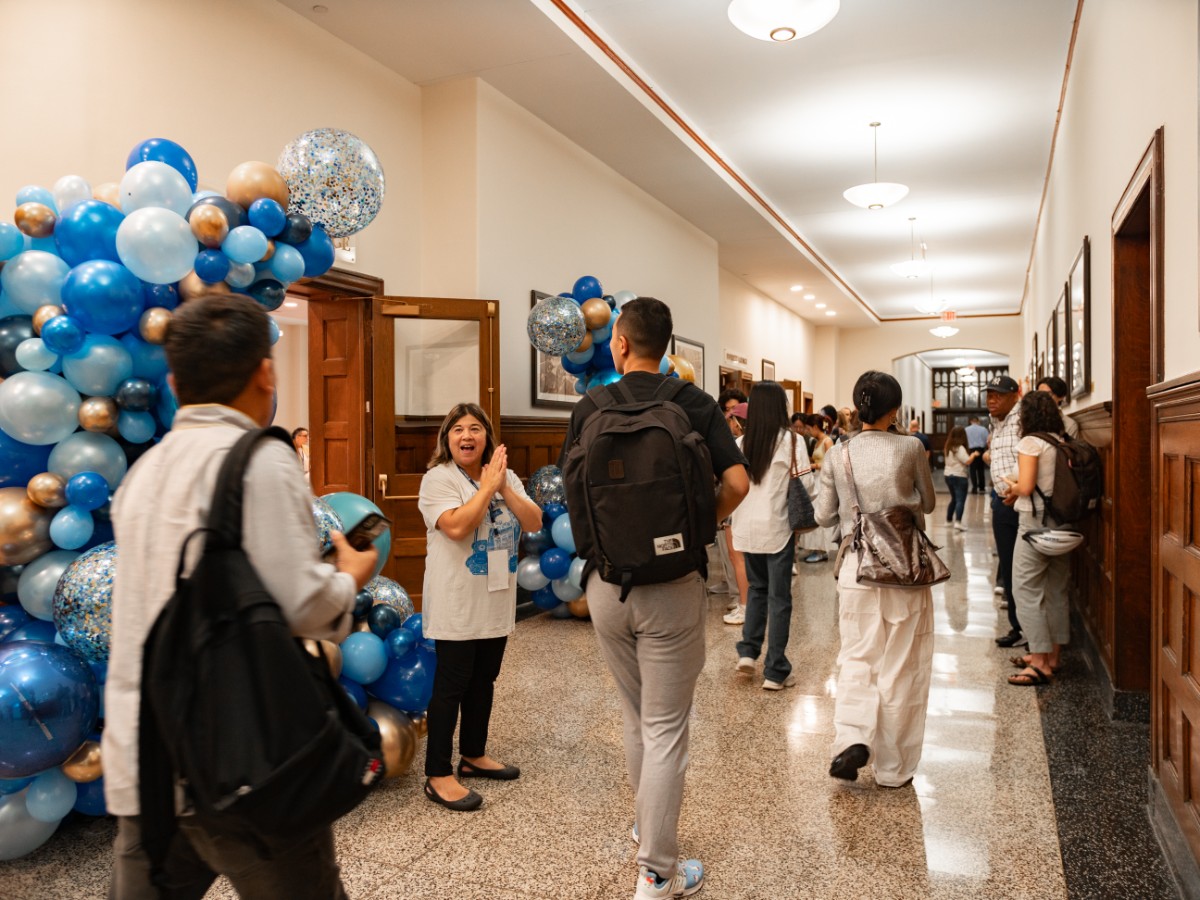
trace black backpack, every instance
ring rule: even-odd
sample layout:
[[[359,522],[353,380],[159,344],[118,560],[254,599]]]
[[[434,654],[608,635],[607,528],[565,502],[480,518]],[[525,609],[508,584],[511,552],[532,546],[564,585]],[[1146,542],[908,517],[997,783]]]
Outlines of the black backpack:
[[[638,401],[624,381],[591,389],[588,394],[598,409],[585,420],[564,461],[563,474],[573,535],[579,556],[598,570],[603,581],[621,586],[620,600],[625,601],[632,586],[667,582],[697,571],[707,574],[707,547],[716,537],[716,500],[713,468],[706,442],[694,429],[685,411],[673,401],[687,383],[680,379],[665,378],[650,400]]]
[[[1060,523],[1067,524],[1078,522],[1097,511],[1105,488],[1102,461],[1096,448],[1084,440],[1041,432],[1032,434],[1056,448],[1056,460],[1053,491],[1048,498],[1039,488],[1036,492],[1043,502],[1043,525],[1051,515]]]
[[[309,655],[293,635],[276,601],[268,594],[242,548],[242,489],[247,462],[260,439],[278,439],[291,446],[290,436],[279,427],[249,432],[233,446],[220,470],[207,523],[188,536],[180,553],[175,592],[153,625],[143,649],[139,735],[139,789],[142,834],[156,884],[160,884],[162,864],[176,826],[175,782],[182,783],[199,822],[209,831],[268,850],[273,839],[297,841],[313,835],[356,806],[383,772],[379,734],[330,673],[327,660]],[[203,553],[190,576],[183,578],[187,549],[197,535],[204,535]]]

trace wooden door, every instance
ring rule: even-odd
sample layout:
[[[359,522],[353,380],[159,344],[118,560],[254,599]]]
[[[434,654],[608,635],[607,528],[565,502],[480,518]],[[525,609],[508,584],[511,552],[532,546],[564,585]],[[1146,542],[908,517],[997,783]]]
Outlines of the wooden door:
[[[786,380],[780,382],[788,396],[790,410],[793,413],[799,412],[804,414],[802,385],[800,381]]]
[[[419,485],[436,445],[437,432],[444,417],[457,402],[476,402],[484,409],[499,434],[499,353],[498,304],[494,301],[401,297],[375,297],[371,306],[373,443],[373,498],[392,522],[393,550],[383,572],[404,586],[420,610],[426,551],[426,528],[418,508]]]

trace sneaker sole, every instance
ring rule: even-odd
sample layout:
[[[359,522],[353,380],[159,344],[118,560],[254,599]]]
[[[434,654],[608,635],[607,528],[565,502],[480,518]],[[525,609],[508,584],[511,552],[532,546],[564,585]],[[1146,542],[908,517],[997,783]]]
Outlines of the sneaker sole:
[[[737,674],[748,675],[753,675],[755,670],[754,663],[744,664],[739,661],[736,668]]]

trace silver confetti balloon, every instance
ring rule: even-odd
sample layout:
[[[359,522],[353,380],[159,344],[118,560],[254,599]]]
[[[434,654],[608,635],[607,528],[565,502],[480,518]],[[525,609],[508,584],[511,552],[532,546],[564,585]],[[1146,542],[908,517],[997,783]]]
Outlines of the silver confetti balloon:
[[[549,465],[536,470],[530,477],[527,488],[528,494],[533,501],[541,508],[550,503],[566,504],[566,494],[561,470],[556,465]]]
[[[585,320],[581,308],[574,300],[564,297],[549,297],[538,302],[530,312],[527,322],[527,330],[530,341],[541,352],[557,356],[571,352],[583,341],[587,332]]]
[[[312,222],[322,225],[331,238],[347,237],[365,228],[379,212],[384,199],[385,183],[383,169],[374,151],[356,135],[336,129],[320,128],[303,133],[286,145],[280,156],[277,168],[287,184],[290,194],[288,212],[305,214]]]
[[[319,498],[314,498],[312,502],[312,509],[321,553],[325,554],[332,549],[331,531],[344,532],[344,523],[326,500]]]
[[[394,581],[382,576],[376,576],[369,581],[364,589],[372,598],[372,605],[387,605],[399,611],[402,622],[414,613],[414,605],[405,589]]]
[[[111,607],[113,583],[117,561],[117,548],[114,541],[98,545],[73,561],[60,578],[53,599],[53,618],[63,642],[91,662],[104,662],[108,661],[111,632]]]

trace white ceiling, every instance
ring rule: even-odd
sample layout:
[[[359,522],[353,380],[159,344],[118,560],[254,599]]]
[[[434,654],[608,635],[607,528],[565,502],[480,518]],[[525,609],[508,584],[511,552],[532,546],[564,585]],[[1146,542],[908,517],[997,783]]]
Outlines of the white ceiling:
[[[1016,313],[1020,306],[1077,0],[843,0],[839,15],[819,33],[783,46],[754,40],[731,27],[724,0],[568,0],[568,5],[775,209],[812,250],[804,251],[681,137],[648,109],[645,94],[612,76],[586,52],[589,40],[546,0],[323,0],[322,15],[306,0],[279,1],[419,85],[472,74],[487,81],[717,239],[721,265],[816,324],[850,326],[917,314],[914,304],[931,296],[963,314]],[[871,121],[879,121],[879,178],[909,185],[909,197],[885,211],[861,211],[840,197],[845,187],[871,180]],[[934,280],[905,281],[889,269],[911,255],[909,216],[927,245]],[[788,289],[799,282],[818,297],[812,302]],[[835,321],[813,307],[818,301],[839,313]]]
[[[1006,355],[971,349],[955,349],[951,348],[923,352],[915,355],[930,368],[938,368],[959,367],[968,365],[977,367],[992,366],[1007,366],[1010,362],[1010,358]]]

